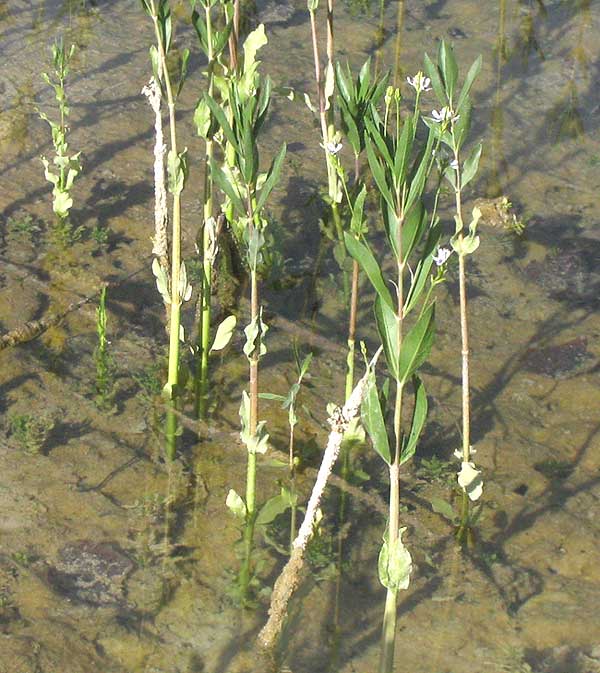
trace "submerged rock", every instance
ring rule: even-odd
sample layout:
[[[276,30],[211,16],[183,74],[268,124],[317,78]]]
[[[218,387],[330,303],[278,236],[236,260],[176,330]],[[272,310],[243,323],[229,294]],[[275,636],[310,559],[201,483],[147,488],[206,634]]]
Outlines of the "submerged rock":
[[[532,261],[526,266],[524,271],[527,278],[537,284],[553,298],[594,304],[598,302],[598,292],[600,288],[600,250],[591,240],[585,243],[579,242],[567,242],[558,250],[553,251],[547,254],[543,261]]]
[[[54,590],[74,601],[94,606],[103,606],[124,603],[123,586],[124,581],[135,565],[116,543],[85,540],[65,545],[60,551],[57,562],[48,570],[48,579]]]
[[[285,24],[291,19],[296,12],[296,8],[291,0],[286,1],[268,0],[265,2],[258,3],[258,17],[261,22],[270,25]]]
[[[578,337],[562,344],[529,349],[524,356],[523,365],[526,370],[533,373],[554,378],[564,378],[574,374],[592,357],[587,348],[587,339],[583,337]]]

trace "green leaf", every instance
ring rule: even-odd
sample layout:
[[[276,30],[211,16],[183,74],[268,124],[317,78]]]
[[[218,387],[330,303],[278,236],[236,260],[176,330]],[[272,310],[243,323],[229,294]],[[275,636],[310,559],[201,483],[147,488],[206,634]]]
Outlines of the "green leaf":
[[[481,69],[482,61],[481,54],[474,62],[469,70],[461,91],[456,108],[456,112],[460,113],[463,105],[469,94],[474,81]]]
[[[238,213],[243,214],[246,212],[244,203],[235,186],[231,184],[227,177],[217,162],[212,158],[210,162],[211,171],[211,175],[215,183],[226,195],[231,201],[238,212]]]
[[[280,494],[271,498],[266,501],[259,511],[256,520],[256,525],[267,525],[273,522],[276,517],[283,513],[292,506],[292,498],[289,490],[283,487],[282,486]]]
[[[412,571],[412,559],[410,554],[402,542],[402,535],[407,528],[403,527],[399,530],[398,538],[392,546],[385,538],[379,555],[378,563],[379,579],[383,586],[395,593],[408,588],[410,581],[410,575]]]
[[[281,403],[283,403],[286,401],[286,397],[282,395],[271,393],[260,393],[259,396],[262,399],[277,401]]]
[[[350,232],[344,232],[344,239],[347,249],[350,254],[359,264],[369,279],[378,295],[385,304],[393,311],[394,305],[391,295],[387,287],[380,268],[368,245],[358,240]]]
[[[375,302],[375,317],[378,330],[384,349],[388,366],[388,369],[394,378],[398,378],[398,365],[399,361],[398,352],[398,328],[397,317],[394,311],[377,295]]]
[[[362,188],[356,198],[352,207],[352,213],[350,227],[351,231],[359,236],[366,233],[366,227],[364,224],[364,205],[367,193],[366,185],[363,184]]]
[[[421,198],[427,178],[433,164],[432,159],[432,149],[435,132],[430,129],[426,146],[421,156],[419,166],[412,180],[407,200],[405,206],[406,213],[416,201]]]
[[[187,75],[190,52],[189,48],[185,48],[182,53],[182,58],[181,62],[180,75],[178,86],[176,94],[176,98],[178,97],[182,89]]]
[[[371,139],[368,139],[366,145],[367,155],[372,174],[381,195],[392,210],[395,208],[394,200],[386,179],[385,171],[374,151]]]
[[[461,185],[463,189],[473,178],[477,172],[482,151],[482,144],[480,141],[473,149],[466,160],[462,171],[461,180]]]
[[[217,329],[213,343],[210,349],[210,352],[221,350],[227,346],[231,339],[236,326],[237,319],[235,315],[230,315],[220,323]]]
[[[184,188],[188,176],[187,147],[181,152],[176,154],[170,149],[167,158],[168,184],[169,192],[174,195],[180,195]]]
[[[255,210],[259,212],[265,204],[267,199],[278,180],[280,175],[281,167],[285,157],[287,147],[284,142],[279,152],[274,159],[268,172],[267,177],[257,199]]]
[[[427,75],[430,78],[433,90],[441,105],[444,106],[448,103],[444,90],[438,67],[430,58],[426,53],[424,59],[424,68]]]
[[[453,523],[458,519],[457,515],[450,503],[438,497],[431,497],[430,501],[433,511],[443,516],[448,520]]]
[[[376,379],[374,371],[370,370],[367,375],[364,394],[361,405],[361,420],[366,429],[375,450],[388,465],[392,463],[388,436],[377,388]]]
[[[58,216],[62,218],[66,217],[73,204],[73,200],[67,191],[60,190],[56,188],[53,191],[53,210]]]
[[[446,93],[449,101],[452,101],[458,76],[458,68],[452,47],[442,40],[439,46],[438,55],[438,63],[443,79]]]
[[[237,140],[229,123],[222,109],[211,96],[205,93],[204,96],[206,102],[217,121],[227,140],[238,153],[239,150]]]
[[[425,388],[421,380],[418,376],[414,376],[413,379],[415,400],[410,433],[408,439],[402,448],[400,460],[400,464],[405,463],[414,455],[418,441],[424,425],[428,409],[428,403]]]
[[[258,349],[258,356],[259,358],[266,354],[267,350],[264,342],[264,338],[269,328],[262,320],[262,308],[261,306],[259,313],[254,320],[252,320],[244,330],[246,337],[246,342],[242,350],[249,360],[254,356],[256,349]]]
[[[247,513],[247,509],[244,500],[240,497],[234,489],[230,489],[226,498],[226,505],[236,518],[243,520],[246,518]]]
[[[202,97],[199,101],[195,109],[193,119],[196,126],[198,136],[207,139],[209,135],[212,117],[206,100]]]
[[[408,333],[403,340],[399,359],[398,380],[404,383],[418,368],[425,360],[429,354],[433,342],[435,331],[435,313],[434,309],[435,305],[431,304],[422,314],[419,318],[417,322]]]
[[[264,24],[260,24],[257,28],[248,35],[243,45],[244,55],[244,64],[243,71],[246,73],[251,71],[256,62],[256,54],[262,47],[266,45],[268,41],[265,32]]]
[[[307,0],[307,6],[308,10],[312,13],[316,11],[318,7],[319,3],[319,0]]]
[[[394,160],[394,177],[397,185],[401,185],[404,181],[413,144],[415,130],[412,118],[408,117],[404,123],[396,149]]]

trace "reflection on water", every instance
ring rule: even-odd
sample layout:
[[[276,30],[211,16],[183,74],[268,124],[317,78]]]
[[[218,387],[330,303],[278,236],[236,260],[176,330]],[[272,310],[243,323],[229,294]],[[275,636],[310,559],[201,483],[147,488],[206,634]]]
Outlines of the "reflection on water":
[[[334,484],[323,509],[322,534],[292,608],[278,662],[262,662],[253,645],[271,586],[285,559],[276,529],[261,541],[257,610],[239,613],[232,598],[239,561],[239,529],[223,507],[227,491],[243,483],[245,460],[237,438],[240,382],[246,367],[233,350],[217,369],[215,423],[184,431],[185,458],[167,470],[160,456],[160,384],[164,337],[160,302],[148,266],[151,220],[151,119],[139,93],[149,71],[147,34],[136,2],[29,1],[0,2],[4,67],[0,79],[0,215],[1,219],[0,320],[2,333],[93,294],[103,279],[114,283],[108,304],[111,347],[119,368],[115,383],[118,414],[107,418],[93,404],[94,309],[86,304],[34,343],[0,351],[0,408],[3,414],[52,413],[57,419],[42,456],[27,455],[7,427],[0,453],[0,651],[8,672],[135,672],[370,671],[376,666],[383,592],[377,580],[376,556],[385,522],[385,484],[375,462],[359,454],[352,492],[342,494]],[[398,671],[419,673],[478,673],[482,670],[587,673],[600,669],[597,635],[580,625],[598,623],[600,599],[599,516],[600,499],[598,334],[599,244],[596,188],[600,153],[597,129],[600,6],[587,0],[497,0],[438,0],[420,3],[381,1],[338,4],[336,22],[340,59],[356,66],[371,53],[379,69],[391,66],[397,85],[421,68],[423,49],[434,54],[438,39],[451,37],[462,64],[483,53],[484,68],[474,93],[474,137],[484,138],[483,174],[470,195],[491,213],[482,227],[482,247],[472,270],[473,428],[478,460],[486,472],[486,502],[474,547],[461,555],[452,544],[452,526],[439,503],[453,498],[453,451],[461,440],[454,424],[460,409],[453,278],[439,304],[438,348],[426,375],[432,412],[414,468],[403,476],[404,520],[416,566],[415,581],[399,603]],[[274,215],[285,225],[284,246],[293,271],[269,297],[272,327],[264,376],[276,393],[286,393],[291,338],[306,338],[306,326],[296,324],[319,250],[317,187],[325,180],[318,135],[306,110],[279,97],[268,125],[272,147],[287,139],[291,151]],[[60,251],[49,236],[50,199],[38,156],[49,151],[47,131],[34,112],[51,99],[39,74],[47,66],[48,48],[59,31],[80,47],[69,85],[73,146],[84,149],[84,169],[72,216],[85,230],[82,240]],[[336,267],[325,246],[317,293],[315,372],[305,395],[310,417],[298,425],[298,447],[305,456],[297,487],[307,496],[326,430],[323,426],[325,402],[339,399],[342,383],[340,287],[328,276]],[[301,20],[304,5],[290,1],[287,8],[269,6],[264,66],[278,84],[313,91],[308,25]],[[190,121],[204,67],[196,55],[181,100],[182,134],[193,156],[202,153]],[[185,203],[186,253],[191,258],[200,212],[196,186],[201,184],[201,167],[193,165]],[[63,573],[88,595],[107,594],[101,606],[61,594],[53,579]],[[287,422],[274,407],[267,421],[275,449],[287,446]],[[279,489],[280,467],[268,464],[259,485],[265,500]],[[507,228],[503,196],[528,226],[520,238]],[[111,245],[99,251],[90,235],[95,225],[110,229]],[[365,300],[358,319],[367,339],[371,316]],[[176,35],[182,46],[190,37],[189,27],[180,23]],[[179,2],[176,15],[184,16],[189,3]],[[258,16],[269,3],[257,2]]]

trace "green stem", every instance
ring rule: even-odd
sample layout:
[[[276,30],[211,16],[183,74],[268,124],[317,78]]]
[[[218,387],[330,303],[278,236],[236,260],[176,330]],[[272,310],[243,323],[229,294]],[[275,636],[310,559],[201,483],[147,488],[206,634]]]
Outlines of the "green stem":
[[[203,264],[201,294],[201,323],[199,331],[200,343],[200,362],[196,369],[195,396],[195,410],[197,418],[205,418],[208,398],[209,378],[209,362],[211,307],[212,281],[212,272],[214,261],[211,257],[211,230],[205,225],[213,214],[213,186],[210,168],[214,152],[214,147],[212,139],[207,139],[205,157],[204,196],[202,236]],[[214,58],[212,42],[212,25],[209,5],[205,5],[205,17],[207,29],[208,57],[207,75],[208,79],[208,95],[212,97],[214,92]]]
[[[397,592],[389,589],[387,590],[382,631],[381,651],[379,673],[392,673],[394,660],[395,643],[397,612]],[[389,469],[390,479],[390,497],[389,506],[390,518],[388,532],[388,545],[391,550],[397,541],[399,532],[399,508],[400,496],[399,473],[399,453]]]

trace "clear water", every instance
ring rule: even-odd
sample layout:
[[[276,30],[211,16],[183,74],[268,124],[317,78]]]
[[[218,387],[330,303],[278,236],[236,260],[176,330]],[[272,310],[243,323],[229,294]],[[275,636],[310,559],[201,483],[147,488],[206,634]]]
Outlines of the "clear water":
[[[0,444],[0,673],[147,673],[376,671],[384,592],[376,577],[376,559],[384,525],[385,475],[381,464],[365,450],[356,461],[369,478],[359,484],[372,500],[349,497],[343,532],[343,574],[335,581],[339,492],[333,487],[324,506],[323,536],[296,596],[277,661],[266,661],[256,652],[255,637],[266,616],[267,593],[286,559],[258,535],[261,564],[258,608],[240,613],[230,596],[238,561],[239,528],[223,506],[228,489],[243,489],[245,454],[237,439],[237,408],[246,370],[237,342],[223,363],[215,362],[216,419],[195,438],[190,431],[184,437],[185,465],[168,474],[160,460],[151,401],[152,371],[165,343],[161,311],[149,264],[152,217],[152,119],[140,91],[149,74],[150,25],[134,1],[62,2],[0,2],[2,57],[0,135],[0,325],[4,332],[93,293],[104,279],[118,284],[109,291],[109,335],[117,369],[117,412],[108,416],[93,405],[94,302],[87,304],[30,344],[0,351],[0,406],[5,430]],[[404,518],[416,568],[411,588],[400,597],[396,670],[400,673],[479,673],[483,670],[588,673],[600,670],[600,638],[593,626],[600,618],[600,491],[598,337],[599,242],[596,187],[600,162],[598,74],[600,7],[589,0],[503,0],[493,1],[436,0],[432,2],[338,3],[336,24],[339,57],[357,66],[367,54],[395,70],[397,83],[420,68],[423,48],[433,54],[439,38],[451,39],[464,67],[481,52],[485,64],[474,91],[474,139],[484,138],[483,170],[469,197],[473,200],[508,197],[528,227],[520,239],[490,214],[471,273],[474,443],[485,474],[485,506],[473,548],[463,555],[454,548],[451,525],[431,510],[431,498],[451,498],[454,465],[427,461],[448,461],[458,442],[456,424],[460,411],[456,287],[452,280],[440,298],[438,341],[426,374],[431,413],[419,456],[403,477]],[[296,322],[305,309],[308,274],[319,249],[318,208],[311,196],[325,178],[317,133],[306,107],[281,95],[274,102],[263,151],[267,157],[285,138],[291,149],[273,211],[282,229],[285,256],[291,259],[283,288],[267,292],[271,330],[263,380],[266,388],[283,393],[290,383],[292,337],[315,343],[314,375],[302,401],[313,413],[302,417],[298,440],[312,466],[326,437],[325,404],[343,395],[343,310],[330,253],[322,265],[312,323]],[[69,85],[73,148],[84,152],[84,173],[77,186],[73,220],[87,229],[110,227],[109,250],[99,249],[90,236],[62,251],[49,239],[50,197],[38,156],[51,151],[48,130],[34,112],[53,103],[39,73],[47,67],[50,43],[60,33],[80,47]],[[312,61],[304,1],[257,5],[268,26],[263,66],[277,84],[313,92]],[[22,452],[9,430],[9,418],[26,412],[56,419],[42,457]],[[198,158],[203,146],[194,135],[190,114],[200,91],[202,64],[195,49],[180,106],[182,140]],[[201,168],[194,160],[184,201],[185,255],[191,259],[200,213]],[[102,541],[89,563],[113,579],[90,593],[64,581],[64,574],[90,572],[85,550]],[[275,447],[286,451],[285,419],[274,404],[263,407]],[[274,494],[284,473],[268,465],[260,473],[259,500]],[[366,295],[359,312],[363,338],[372,338],[369,299]],[[181,24],[177,45],[193,42],[190,28]],[[309,493],[314,473],[301,476],[302,493]],[[285,540],[285,522],[269,536]],[[30,214],[33,226],[19,231],[24,214]],[[176,13],[183,18],[189,4],[182,2]]]

